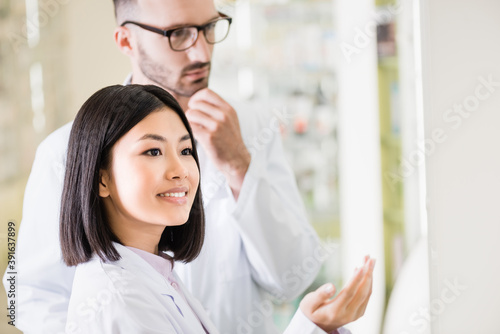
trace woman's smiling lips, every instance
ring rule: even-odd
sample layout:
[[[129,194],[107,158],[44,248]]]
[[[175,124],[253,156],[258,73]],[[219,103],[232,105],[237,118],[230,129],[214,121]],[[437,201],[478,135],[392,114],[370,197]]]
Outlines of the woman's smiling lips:
[[[182,205],[187,203],[187,197],[188,189],[185,187],[180,187],[178,188],[173,188],[166,191],[157,195],[160,199],[174,204]]]

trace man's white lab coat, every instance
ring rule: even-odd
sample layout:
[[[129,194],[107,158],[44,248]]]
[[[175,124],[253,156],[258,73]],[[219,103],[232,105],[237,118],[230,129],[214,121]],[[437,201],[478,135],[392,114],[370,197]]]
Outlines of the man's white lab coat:
[[[237,203],[224,177],[208,159],[202,147],[198,145],[201,168],[201,185],[206,212],[206,239],[200,255],[195,261],[187,265],[176,264],[177,272],[188,289],[203,305],[222,334],[249,333],[274,333],[271,305],[264,293],[268,293],[282,300],[294,299],[309,286],[318,272],[322,259],[318,258],[319,239],[307,219],[305,210],[297,189],[293,173],[286,162],[275,116],[265,114],[262,109],[244,110],[236,107],[244,139],[252,157]],[[22,221],[17,242],[18,297],[16,326],[26,334],[37,333],[57,334],[63,331],[75,269],[66,267],[62,261],[59,240],[59,212],[66,157],[66,151],[71,125],[67,124],[50,135],[39,145],[25,192]]]

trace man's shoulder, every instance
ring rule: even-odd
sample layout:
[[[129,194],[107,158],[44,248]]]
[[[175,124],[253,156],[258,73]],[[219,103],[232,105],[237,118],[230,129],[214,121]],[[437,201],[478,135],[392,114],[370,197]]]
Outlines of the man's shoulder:
[[[65,140],[64,144],[67,144],[71,130],[73,122],[73,121],[70,122],[62,126],[54,131],[45,138],[40,145],[47,145],[56,143],[60,143],[61,145],[61,140],[65,139]]]
[[[56,155],[66,154],[66,151],[73,122],[73,120],[54,131],[45,138],[39,145],[37,150],[37,154],[40,154],[40,152],[49,153]]]

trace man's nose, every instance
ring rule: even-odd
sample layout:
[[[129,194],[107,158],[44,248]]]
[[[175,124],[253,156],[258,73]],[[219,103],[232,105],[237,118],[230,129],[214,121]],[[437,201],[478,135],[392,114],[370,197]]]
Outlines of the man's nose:
[[[201,30],[195,43],[192,47],[187,50],[190,60],[194,62],[201,62],[203,63],[210,62],[212,53],[213,46],[207,42],[203,30]]]

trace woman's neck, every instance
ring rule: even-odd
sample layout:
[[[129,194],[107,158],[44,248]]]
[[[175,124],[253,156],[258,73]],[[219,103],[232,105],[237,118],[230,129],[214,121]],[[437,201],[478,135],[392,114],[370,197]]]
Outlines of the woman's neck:
[[[158,243],[152,245],[149,243],[145,242],[141,242],[141,240],[131,240],[129,241],[120,239],[121,242],[126,246],[136,248],[153,254],[158,255]]]
[[[121,223],[117,224],[110,223],[113,232],[124,246],[134,247],[153,254],[158,255],[158,245],[165,227],[156,225],[147,226],[131,224],[128,224],[122,221]]]

